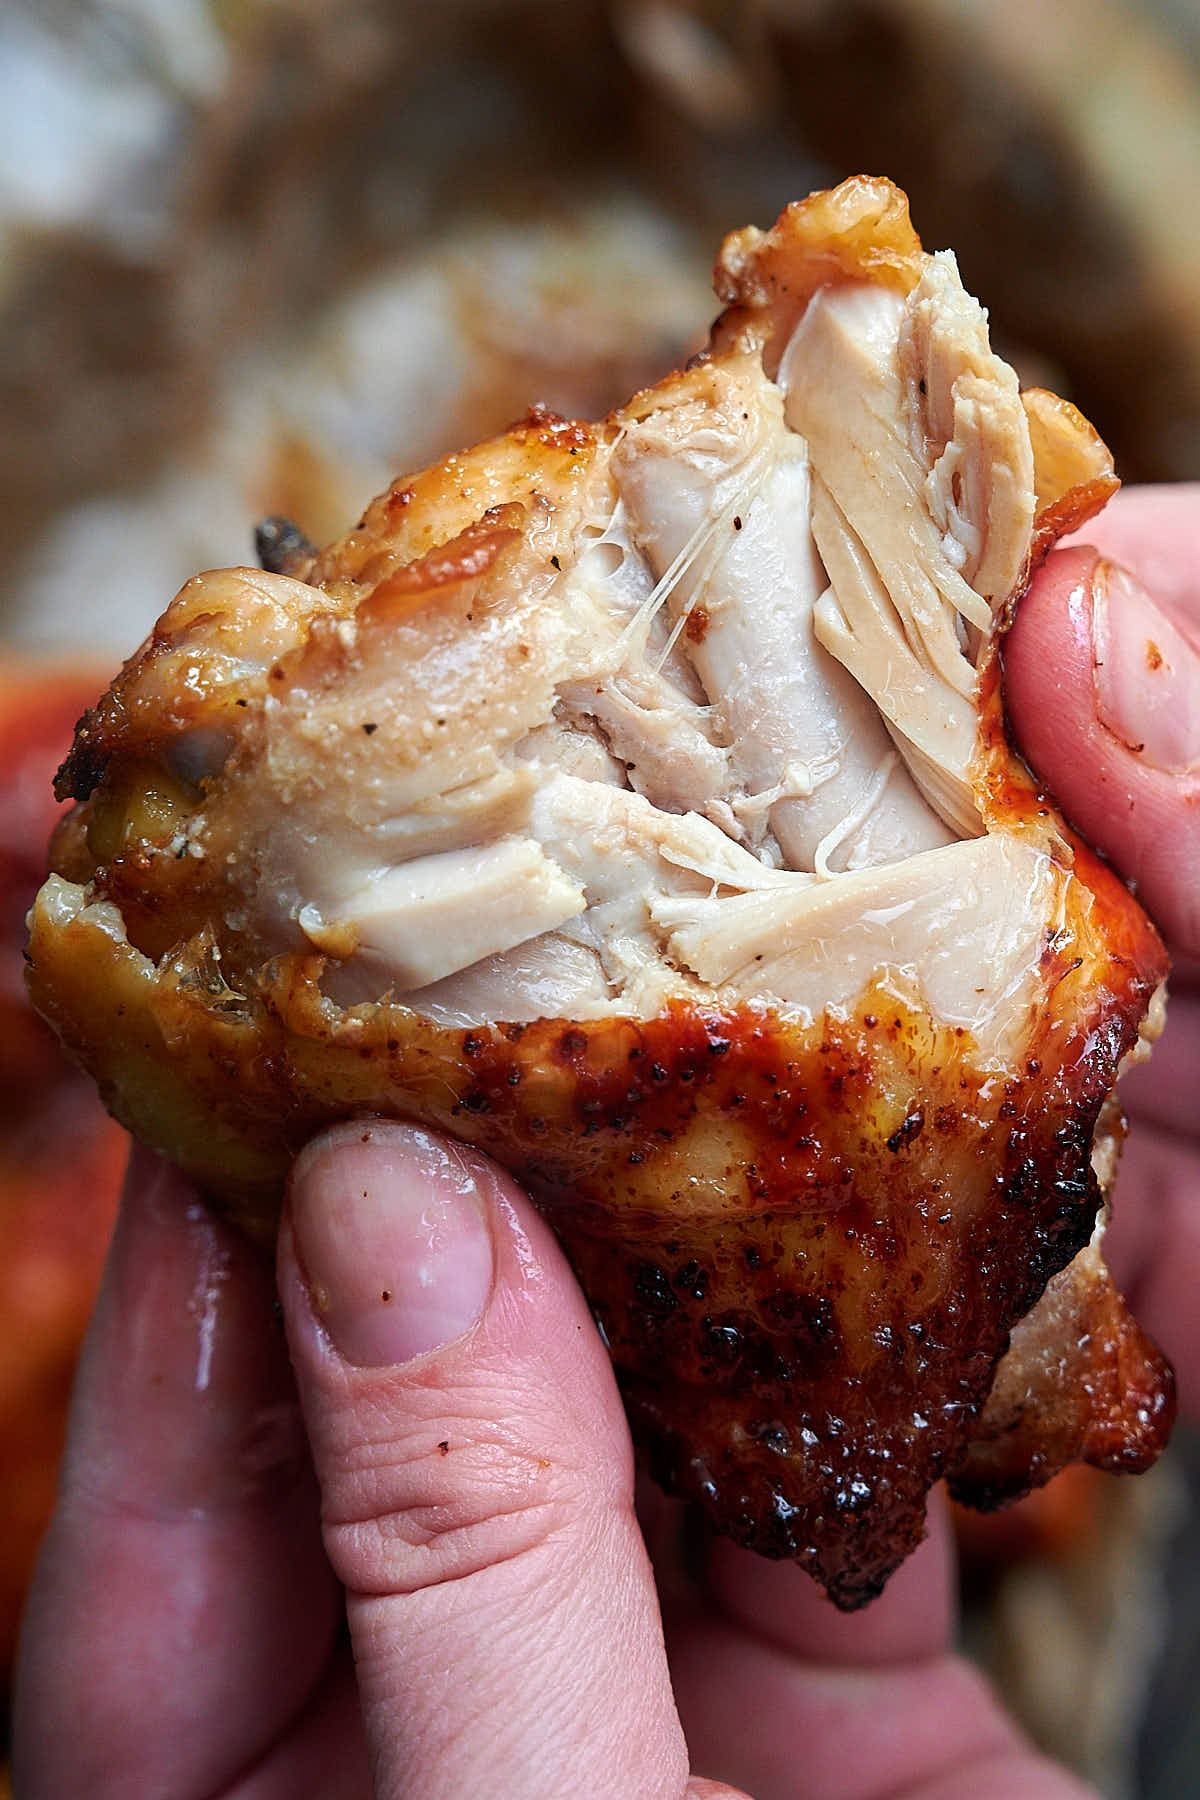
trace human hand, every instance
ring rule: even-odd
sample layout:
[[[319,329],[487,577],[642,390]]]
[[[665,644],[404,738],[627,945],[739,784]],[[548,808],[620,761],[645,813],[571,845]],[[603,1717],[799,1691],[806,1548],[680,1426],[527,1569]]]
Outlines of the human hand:
[[[722,1542],[708,1546],[699,1582],[664,1558],[669,1670],[652,1571],[634,1513],[632,1456],[611,1365],[551,1233],[511,1181],[479,1155],[399,1124],[343,1125],[309,1147],[298,1163],[281,1240],[279,1284],[315,1473],[309,1467],[282,1337],[271,1321],[269,1276],[246,1245],[202,1208],[179,1174],[137,1152],[100,1303],[81,1366],[62,1493],[30,1604],[15,1708],[14,1771],[20,1800],[113,1799],[360,1800],[440,1800],[487,1793],[511,1800],[590,1794],[645,1800],[730,1800],[736,1789],[688,1779],[687,1735],[695,1767],[727,1773],[756,1795],[956,1794],[968,1768],[974,1794],[1066,1800],[1076,1785],[1032,1760],[979,1677],[951,1653],[950,1561],[941,1525],[865,1616],[838,1616],[797,1568],[764,1563]],[[343,1584],[355,1669],[341,1624]]]
[[[279,1280],[299,1398],[269,1308],[270,1280],[249,1249],[201,1208],[180,1177],[139,1154],[81,1375],[61,1501],[30,1609],[16,1709],[15,1770],[21,1800],[70,1794],[355,1800],[369,1792],[415,1800],[488,1793],[516,1800],[575,1794],[732,1800],[731,1780],[761,1800],[803,1793],[812,1800],[947,1800],[968,1791],[978,1800],[1078,1800],[1084,1789],[1029,1751],[980,1678],[952,1653],[952,1574],[943,1518],[935,1508],[929,1540],[864,1615],[838,1616],[803,1574],[713,1541],[682,1569],[669,1507],[653,1505],[650,1532],[661,1568],[662,1611],[635,1518],[629,1443],[608,1360],[551,1234],[511,1182],[478,1155],[404,1126],[339,1127],[300,1158],[281,1239]],[[1051,563],[1022,619],[1037,627],[1034,686],[1022,688],[1020,637],[1011,644],[1014,713],[1020,728],[1043,703],[1036,676],[1071,620],[1063,563]],[[1154,1223],[1135,1233],[1150,1321],[1171,1348],[1171,1286],[1200,1267],[1200,1241],[1171,1245]],[[1035,756],[1060,792],[1077,764],[1098,756],[1085,658],[1074,735]],[[1105,840],[1114,858],[1146,857],[1135,819],[1131,834]],[[1152,1212],[1148,1180],[1117,1210]],[[344,1583],[356,1673],[341,1626]],[[1156,1107],[1175,1089],[1164,1076],[1153,1087]],[[689,1764],[721,1779],[688,1781]]]
[[[1173,960],[1167,1028],[1150,1061],[1129,1073],[1120,1090],[1132,1126],[1122,1159],[1105,1253],[1137,1316],[1176,1364],[1182,1408],[1200,1418],[1200,1322],[1193,1296],[1200,1267],[1200,744],[1200,484],[1124,490],[1079,539],[1141,578],[1142,590],[1119,572],[1111,583],[1093,548],[1056,549],[1027,598],[1005,647],[1006,693],[1020,745],[1072,822],[1131,881],[1167,938]]]

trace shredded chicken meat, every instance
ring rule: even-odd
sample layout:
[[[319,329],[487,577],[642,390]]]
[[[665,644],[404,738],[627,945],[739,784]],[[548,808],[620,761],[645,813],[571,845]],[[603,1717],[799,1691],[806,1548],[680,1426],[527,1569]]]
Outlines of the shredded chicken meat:
[[[944,1471],[983,1501],[1016,1491],[1078,1453],[1128,1467],[1153,1457],[1170,1417],[1169,1372],[1124,1312],[1092,1240],[1100,1194],[1091,1159],[1113,1136],[1110,1094],[1164,972],[1160,945],[1134,903],[1055,816],[1005,747],[995,643],[1036,557],[1116,486],[1104,446],[1063,402],[1020,393],[949,253],[924,254],[896,189],[861,178],[788,209],[771,233],[736,233],[717,266],[724,312],[706,354],[594,427],[534,413],[506,436],[396,483],[338,545],[289,555],[287,575],[230,569],[190,581],[79,731],[60,789],[77,799],[32,918],[32,991],[124,1120],[191,1168],[254,1229],[266,1230],[289,1156],[317,1122],[367,1108],[430,1120],[484,1145],[525,1179],[559,1230],[606,1332],[638,1437],[659,1474],[741,1541],[804,1561],[843,1606],[866,1600],[920,1535],[925,1490]],[[1104,1385],[1105,1431],[1083,1404],[1045,1403],[1055,1440],[1046,1452],[1020,1396],[1048,1390],[1046,1330],[1018,1321],[1052,1308],[1055,1337],[1096,1307],[1121,1320],[1122,1386]]]

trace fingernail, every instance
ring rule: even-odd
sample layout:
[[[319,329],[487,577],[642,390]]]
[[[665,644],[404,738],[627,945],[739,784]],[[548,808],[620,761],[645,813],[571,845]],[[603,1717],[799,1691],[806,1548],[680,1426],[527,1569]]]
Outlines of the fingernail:
[[[1123,566],[1101,560],[1093,577],[1093,636],[1095,688],[1099,721],[1128,749],[1164,773],[1183,773],[1200,763],[1200,653]]]
[[[314,1311],[335,1349],[350,1363],[367,1368],[398,1364],[449,1344],[474,1326],[488,1303],[493,1283],[493,1247],[479,1179],[485,1172],[470,1154],[415,1127],[389,1123],[342,1127],[313,1143],[300,1157],[293,1173],[289,1201],[296,1249]]]

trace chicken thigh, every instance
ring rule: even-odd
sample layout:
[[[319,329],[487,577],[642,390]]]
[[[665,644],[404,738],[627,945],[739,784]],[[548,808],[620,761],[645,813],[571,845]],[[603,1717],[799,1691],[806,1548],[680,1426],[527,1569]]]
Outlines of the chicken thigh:
[[[31,991],[123,1123],[182,1163],[255,1234],[270,1233],[290,1157],[326,1121],[377,1113],[423,1121],[483,1147],[525,1182],[559,1234],[606,1336],[637,1441],[657,1476],[743,1545],[802,1562],[844,1608],[866,1602],[922,1534],[926,1491],[941,1476],[985,1506],[1020,1492],[1075,1456],[1130,1470],[1153,1461],[1171,1421],[1171,1374],[1113,1290],[1098,1244],[1119,1127],[1115,1077],[1158,1029],[1164,952],[1138,905],[1056,814],[1005,741],[999,641],[1036,560],[1115,490],[1108,452],[1074,408],[1041,392],[1021,395],[949,253],[925,254],[890,183],[859,178],[726,241],[715,274],[724,310],[704,354],[594,427],[535,411],[505,436],[395,483],[340,542],[318,554],[296,537],[273,571],[212,571],[190,581],[78,731],[59,789],[74,800],[31,920]]]

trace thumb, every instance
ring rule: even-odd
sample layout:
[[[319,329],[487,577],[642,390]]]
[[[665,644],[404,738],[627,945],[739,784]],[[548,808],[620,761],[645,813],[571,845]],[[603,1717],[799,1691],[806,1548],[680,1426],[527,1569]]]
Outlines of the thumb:
[[[361,1122],[337,1128],[308,1146],[295,1167],[281,1240],[280,1291],[322,1498],[326,1550],[345,1589],[377,1799],[427,1800],[490,1793],[531,1800],[571,1793],[611,1793],[680,1800],[687,1783],[686,1752],[670,1688],[651,1571],[633,1514],[631,1453],[611,1367],[578,1289],[548,1229],[506,1176],[476,1152],[406,1125]]]
[[[1200,639],[1158,605],[1127,570],[1086,547],[1054,552],[1034,577],[1004,647],[1005,690],[1017,744],[1075,826],[1133,883],[1144,903],[1176,948],[1192,955],[1200,954]]]

